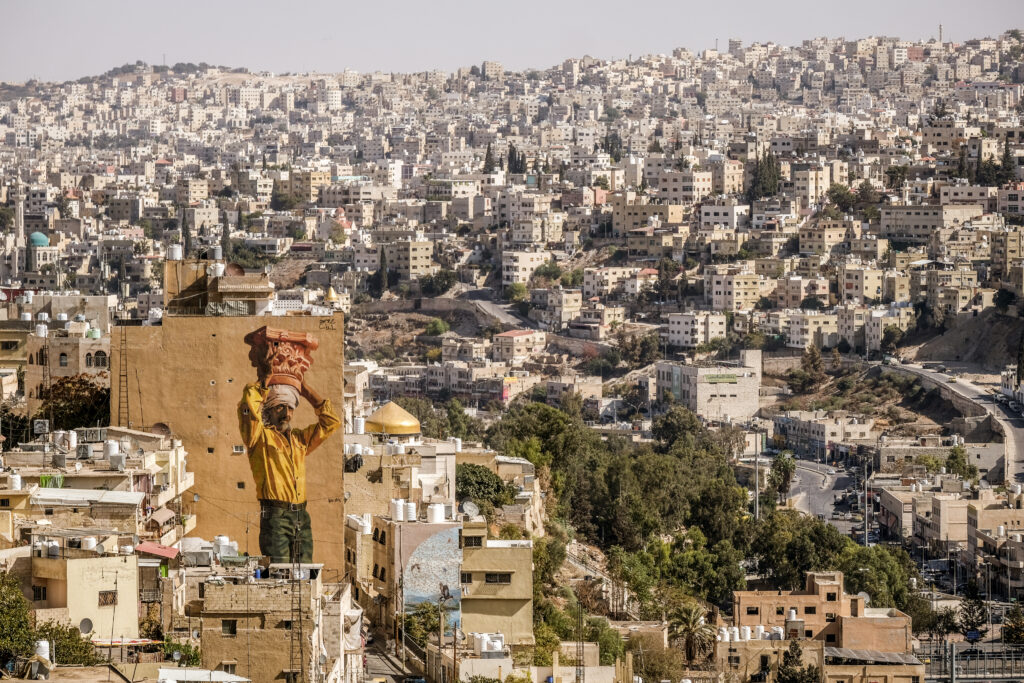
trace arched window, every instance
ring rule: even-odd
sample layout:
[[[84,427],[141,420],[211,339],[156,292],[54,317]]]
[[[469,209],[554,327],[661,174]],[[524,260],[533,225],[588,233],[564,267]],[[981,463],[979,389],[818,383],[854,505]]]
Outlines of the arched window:
[[[94,363],[95,367],[103,368],[107,367],[107,355],[104,351],[100,350],[95,353],[94,359]]]
[[[59,356],[59,367],[68,367],[68,357],[67,353],[62,352]]]
[[[93,357],[92,353],[87,353],[85,359],[85,363],[86,367],[93,367]]]

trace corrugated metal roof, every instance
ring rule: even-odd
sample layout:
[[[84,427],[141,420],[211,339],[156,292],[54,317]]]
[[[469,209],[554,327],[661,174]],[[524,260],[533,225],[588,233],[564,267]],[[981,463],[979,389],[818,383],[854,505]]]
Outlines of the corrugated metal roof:
[[[859,650],[844,648],[824,647],[824,657],[831,657],[852,660],[876,662],[876,663],[899,664],[917,665],[921,663],[916,657],[908,653],[887,652],[866,650]]]

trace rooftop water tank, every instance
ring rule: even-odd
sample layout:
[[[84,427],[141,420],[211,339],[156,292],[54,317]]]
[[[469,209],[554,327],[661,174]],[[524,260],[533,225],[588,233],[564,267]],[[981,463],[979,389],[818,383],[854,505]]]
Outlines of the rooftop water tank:
[[[427,506],[427,522],[431,524],[438,524],[444,522],[445,518],[445,512],[444,505],[439,503],[433,503]]]
[[[35,327],[35,336],[41,338],[47,337],[48,329],[47,325],[43,324],[37,324]]]
[[[406,521],[417,521],[417,507],[415,502],[407,502],[405,505],[405,515]]]
[[[49,315],[46,311],[41,311],[37,313],[36,318],[39,321],[49,322]]]
[[[183,249],[182,245],[178,244],[173,244],[168,247],[167,254],[167,260],[172,261],[178,261],[182,260],[183,256]]]
[[[56,317],[56,320],[61,321],[66,321],[68,320],[68,316],[67,314],[62,312],[63,313],[58,313]]]
[[[22,312],[19,317],[21,321],[31,321],[32,319],[32,314],[29,312]]]
[[[10,490],[16,491],[20,491],[22,488],[22,479],[20,474],[16,473],[11,473],[8,477],[8,483]]]
[[[353,419],[353,430],[355,434],[360,435],[365,434],[365,418],[361,417],[357,417]]]

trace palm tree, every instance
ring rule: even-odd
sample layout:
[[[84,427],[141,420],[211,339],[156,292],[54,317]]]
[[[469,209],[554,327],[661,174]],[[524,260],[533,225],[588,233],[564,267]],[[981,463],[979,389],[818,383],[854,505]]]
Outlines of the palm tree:
[[[703,607],[693,602],[688,602],[680,606],[671,613],[669,620],[669,629],[670,637],[681,645],[689,667],[694,661],[704,657],[711,649],[716,638],[715,629],[704,621],[707,613]]]

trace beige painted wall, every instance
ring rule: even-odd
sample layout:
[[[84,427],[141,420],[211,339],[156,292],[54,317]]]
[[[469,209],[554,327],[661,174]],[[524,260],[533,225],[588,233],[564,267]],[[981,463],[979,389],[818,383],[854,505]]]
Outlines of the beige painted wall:
[[[242,442],[238,432],[237,407],[245,384],[257,379],[242,338],[262,325],[315,334],[319,342],[307,379],[312,387],[331,400],[340,415],[343,409],[343,321],[341,313],[326,317],[298,316],[273,317],[265,316],[225,317],[165,316],[160,326],[129,327],[127,336],[129,412],[134,426],[165,423],[188,451],[188,469],[196,474],[193,490],[200,498],[193,504],[191,494],[184,496],[184,511],[197,513],[197,527],[192,534],[209,540],[221,533],[239,542],[239,553],[259,554],[259,507],[246,453],[234,451]],[[314,561],[342,571],[344,554],[343,451],[344,430],[340,430],[310,456],[307,466],[307,493],[314,537]],[[120,342],[112,344],[111,417],[116,422],[119,396],[118,369]],[[301,427],[316,421],[312,408],[303,400],[292,421]]]

